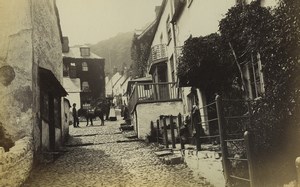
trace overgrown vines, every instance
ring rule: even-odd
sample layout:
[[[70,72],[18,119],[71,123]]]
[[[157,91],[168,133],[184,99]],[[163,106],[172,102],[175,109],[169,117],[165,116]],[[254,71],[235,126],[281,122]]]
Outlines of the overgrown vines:
[[[208,36],[188,39],[183,48],[183,56],[178,68],[178,75],[182,83],[199,88],[206,91],[211,94],[216,92],[225,94],[228,98],[232,92],[239,89],[241,91],[246,89],[242,77],[242,72],[238,70],[238,66],[251,61],[251,57],[256,54],[260,54],[262,64],[265,83],[265,91],[264,96],[260,99],[255,101],[253,105],[253,124],[251,128],[255,133],[257,150],[260,154],[261,165],[272,155],[279,155],[287,159],[281,160],[273,169],[277,167],[287,167],[295,161],[291,158],[299,153],[299,148],[291,146],[289,150],[286,145],[286,140],[299,142],[298,134],[300,127],[300,0],[282,0],[274,11],[260,6],[259,0],[248,5],[241,4],[231,8],[219,25],[220,35],[214,34]],[[290,180],[285,176],[285,169],[277,175],[284,180]],[[300,145],[295,142],[293,145]],[[286,150],[286,154],[281,152]],[[273,156],[273,161],[277,159]]]

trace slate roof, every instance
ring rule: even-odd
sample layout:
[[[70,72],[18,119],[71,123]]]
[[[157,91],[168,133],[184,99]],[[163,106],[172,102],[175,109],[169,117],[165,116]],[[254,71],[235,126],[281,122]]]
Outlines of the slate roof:
[[[83,59],[105,59],[102,57],[100,57],[95,54],[91,52],[90,51],[90,55],[88,56],[81,56],[80,49],[80,47],[70,47],[69,50],[69,52],[65,53],[63,53],[63,57],[66,57],[80,59],[80,58]],[[87,47],[85,46],[80,46],[83,47]]]

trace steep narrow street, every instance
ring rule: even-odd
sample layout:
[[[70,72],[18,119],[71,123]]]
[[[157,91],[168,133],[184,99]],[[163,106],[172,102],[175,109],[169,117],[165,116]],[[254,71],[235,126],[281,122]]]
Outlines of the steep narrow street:
[[[177,186],[210,186],[200,177],[195,177],[190,169],[187,168],[185,164],[171,165],[164,164],[158,159],[154,153],[156,147],[152,145],[148,145],[140,141],[135,141],[135,139],[129,138],[130,134],[120,132],[119,128],[121,121],[106,121],[105,126],[100,126],[100,121],[95,121],[93,126],[86,127],[85,121],[80,123],[81,128],[74,128],[70,126],[70,139],[65,153],[52,163],[47,164],[35,169],[23,187],[46,186],[126,186],[130,187],[153,186],[168,186],[172,187]]]

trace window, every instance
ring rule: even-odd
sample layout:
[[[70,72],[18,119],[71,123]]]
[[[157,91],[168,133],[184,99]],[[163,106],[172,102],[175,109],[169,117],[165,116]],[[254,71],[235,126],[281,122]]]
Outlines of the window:
[[[170,24],[170,16],[168,16],[166,23],[166,30],[168,38],[166,39],[168,39],[168,43],[171,41],[172,37],[171,29]]]
[[[86,62],[83,62],[82,65],[82,71],[88,71],[88,66]]]
[[[70,67],[69,74],[70,78],[76,78],[77,77],[76,68],[76,64],[74,63],[70,63]]]
[[[259,53],[258,52],[256,56],[252,55],[251,56],[251,62],[246,63],[244,68],[245,74],[245,78],[247,83],[248,95],[250,99],[253,99],[261,97],[264,93],[265,92],[264,87],[264,80],[262,72],[262,67]]]
[[[83,81],[85,82],[82,82],[82,91],[85,92],[89,92],[90,91],[89,87],[89,83],[87,81]]]
[[[90,109],[91,108],[91,104],[87,102],[85,102],[84,104],[83,102],[82,108],[85,109]]]
[[[90,56],[90,48],[88,47],[82,47],[81,46],[80,51],[81,56]]]

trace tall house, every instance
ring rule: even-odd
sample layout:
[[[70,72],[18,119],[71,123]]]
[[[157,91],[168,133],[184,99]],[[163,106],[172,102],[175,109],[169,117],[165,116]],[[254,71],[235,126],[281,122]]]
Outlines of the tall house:
[[[63,128],[64,120],[62,105],[62,98],[67,94],[62,85],[62,39],[58,11],[56,5],[55,0],[19,0],[11,0],[9,1],[0,1],[0,77],[0,101],[1,105],[0,114],[0,148],[1,152],[0,161],[1,165],[0,178],[0,186],[19,186],[28,176],[34,161],[39,161],[43,159],[43,155],[60,150],[62,143],[62,137],[65,133]]]
[[[69,99],[71,103],[77,103],[78,108],[86,109],[90,107],[93,101],[105,98],[105,72],[104,74],[105,59],[96,55],[91,52],[89,47],[85,46],[75,47],[68,47],[68,39],[64,36],[63,53],[63,66],[64,88],[74,88],[73,91],[67,89],[68,94],[69,92],[70,97]],[[68,84],[74,84],[73,86]]]

